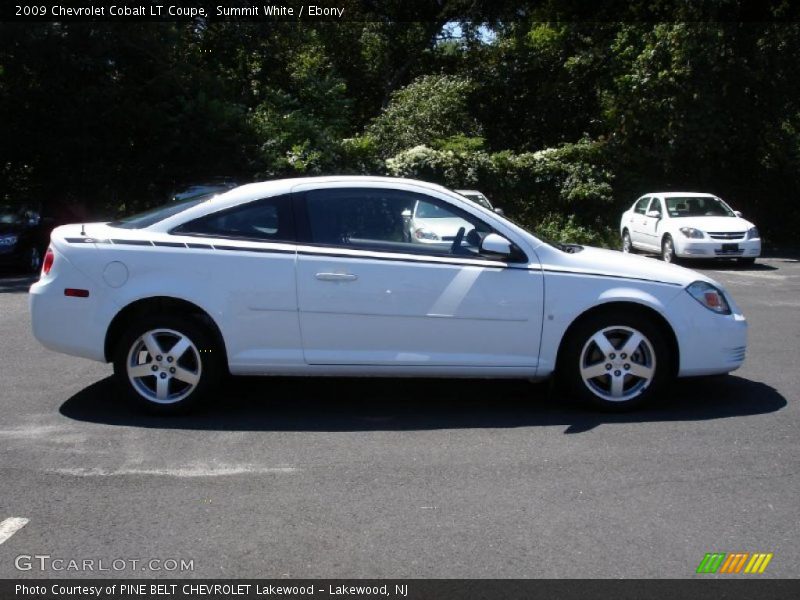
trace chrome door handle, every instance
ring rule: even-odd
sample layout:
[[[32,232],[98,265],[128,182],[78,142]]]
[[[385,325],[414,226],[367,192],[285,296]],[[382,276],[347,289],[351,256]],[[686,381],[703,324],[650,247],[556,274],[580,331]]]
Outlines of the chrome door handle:
[[[354,274],[342,273],[321,272],[314,275],[318,280],[327,281],[354,281],[358,279],[358,276]]]

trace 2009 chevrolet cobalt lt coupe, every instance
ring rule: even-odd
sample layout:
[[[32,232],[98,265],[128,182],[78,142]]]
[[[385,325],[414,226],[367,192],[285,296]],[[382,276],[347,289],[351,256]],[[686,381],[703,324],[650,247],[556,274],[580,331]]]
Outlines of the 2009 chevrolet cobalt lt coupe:
[[[439,186],[413,180],[367,177],[329,177],[273,181],[242,186],[209,199],[178,202],[116,222],[61,226],[53,232],[39,281],[32,286],[30,297],[34,335],[49,349],[114,364],[115,376],[130,398],[158,412],[182,412],[209,393],[222,375],[309,375],[545,378],[556,374],[571,394],[613,411],[641,405],[657,394],[671,377],[728,373],[744,361],[747,323],[731,297],[714,281],[691,270],[609,250],[548,243],[501,216]],[[404,215],[423,202],[462,224],[447,244],[419,244],[405,234]]]

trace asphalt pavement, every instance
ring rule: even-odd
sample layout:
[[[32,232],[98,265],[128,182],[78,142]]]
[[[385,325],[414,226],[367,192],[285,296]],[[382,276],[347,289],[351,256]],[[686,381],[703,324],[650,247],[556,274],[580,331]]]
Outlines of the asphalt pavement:
[[[449,578],[641,578],[727,577],[694,573],[707,552],[766,552],[774,555],[762,577],[800,576],[800,393],[800,261],[771,257],[751,267],[705,264],[700,269],[728,287],[751,323],[747,362],[734,375],[678,381],[660,405],[631,415],[594,414],[567,403],[547,385],[510,381],[273,378],[235,379],[228,383],[214,406],[194,416],[167,418],[141,416],[122,403],[110,379],[111,367],[50,352],[32,338],[27,302],[28,278],[0,274],[0,578],[56,577]]]

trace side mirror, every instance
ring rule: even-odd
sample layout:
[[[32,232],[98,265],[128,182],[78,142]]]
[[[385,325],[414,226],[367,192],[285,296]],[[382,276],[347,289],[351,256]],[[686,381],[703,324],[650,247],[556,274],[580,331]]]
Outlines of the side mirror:
[[[494,212],[502,216],[505,214],[503,209],[499,207],[495,207],[494,210]]]
[[[402,218],[405,219],[410,219],[412,215],[412,213],[410,209],[404,209],[401,213]]]
[[[657,218],[661,218],[661,213],[658,211],[652,210],[654,211],[648,211],[646,214],[647,217]]]
[[[737,210],[738,211],[734,211],[735,216],[741,218],[743,216],[742,212]]]
[[[480,247],[481,252],[488,254],[506,258],[511,257],[512,253],[512,245],[510,241],[499,235],[494,233],[490,233],[483,238]]]

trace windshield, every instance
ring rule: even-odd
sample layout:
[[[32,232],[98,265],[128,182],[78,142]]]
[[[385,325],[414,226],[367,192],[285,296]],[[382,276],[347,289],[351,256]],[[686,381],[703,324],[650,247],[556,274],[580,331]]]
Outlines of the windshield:
[[[190,198],[171,202],[146,211],[117,220],[109,223],[109,226],[130,229],[139,229],[148,227],[165,219],[199,204],[207,199],[209,195]]]
[[[720,199],[715,197],[707,197],[688,196],[684,197],[666,197],[666,202],[667,210],[670,216],[674,218],[705,216],[713,216],[734,217],[735,215],[731,209]]]
[[[415,210],[415,216],[418,218],[452,218],[455,216],[448,211],[436,205],[423,201],[418,201]]]
[[[0,205],[0,223],[5,224],[19,224],[22,220],[22,216],[19,208],[8,205]]]

